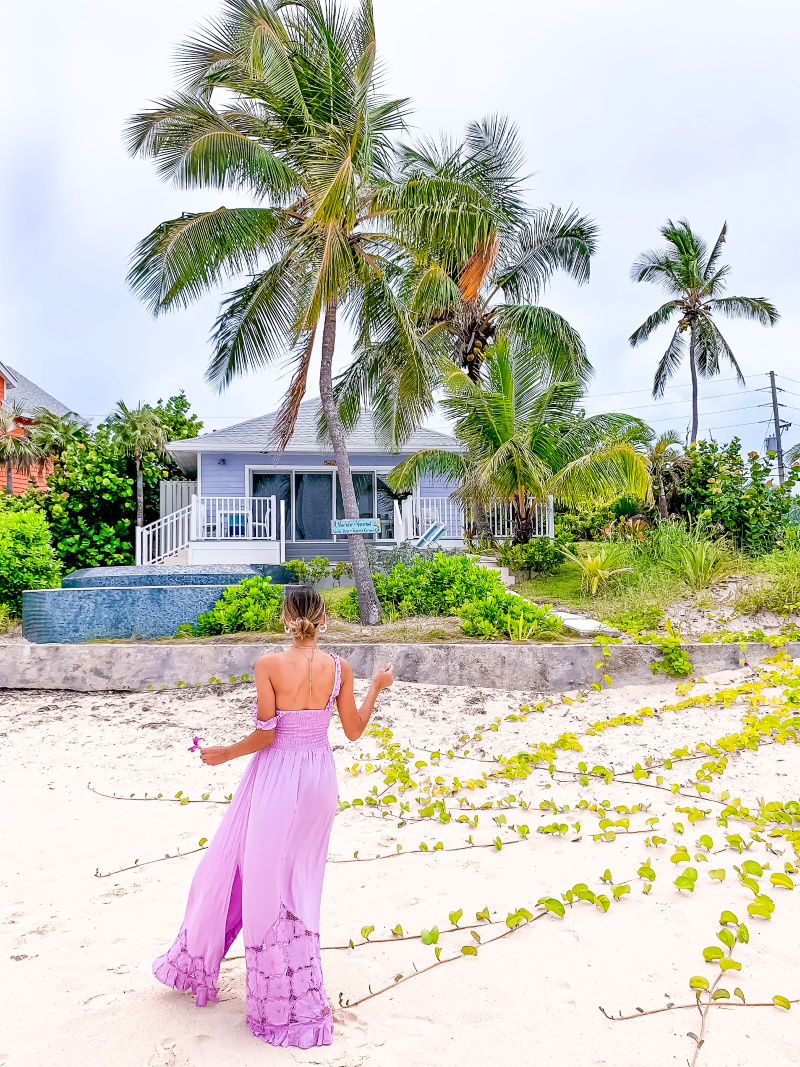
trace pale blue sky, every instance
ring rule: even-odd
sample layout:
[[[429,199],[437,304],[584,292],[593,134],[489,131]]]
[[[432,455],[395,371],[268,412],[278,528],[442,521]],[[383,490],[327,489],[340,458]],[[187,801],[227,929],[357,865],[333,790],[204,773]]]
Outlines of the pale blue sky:
[[[597,219],[603,233],[589,286],[558,280],[544,300],[581,330],[597,372],[589,410],[630,410],[664,428],[686,429],[687,389],[673,389],[657,407],[647,395],[654,365],[667,343],[666,331],[641,350],[631,350],[625,339],[661,298],[656,288],[628,282],[629,263],[643,249],[656,243],[663,220],[684,215],[711,241],[727,218],[731,292],[770,297],[784,316],[776,329],[727,323],[724,330],[749,380],[746,393],[727,380],[701,385],[701,433],[727,439],[739,430],[748,447],[761,447],[766,395],[757,393],[771,368],[796,381],[782,380],[794,425],[786,440],[800,439],[800,335],[797,196],[798,176],[798,8],[786,0],[635,0],[502,0],[494,5],[467,0],[375,0],[379,45],[392,92],[413,97],[415,133],[459,132],[467,120],[495,111],[507,112],[521,129],[527,153],[532,203],[574,204]],[[174,45],[218,5],[208,0],[140,0],[134,5],[99,0],[45,1],[5,6],[1,69],[4,124],[1,288],[2,357],[82,414],[102,417],[119,398],[154,400],[183,387],[209,428],[265,412],[277,404],[282,384],[269,371],[242,381],[220,398],[202,381],[216,299],[154,322],[126,289],[124,279],[129,251],[157,222],[184,211],[236,202],[228,193],[176,191],[158,182],[149,164],[127,159],[120,134],[126,117],[172,87],[170,60]]]

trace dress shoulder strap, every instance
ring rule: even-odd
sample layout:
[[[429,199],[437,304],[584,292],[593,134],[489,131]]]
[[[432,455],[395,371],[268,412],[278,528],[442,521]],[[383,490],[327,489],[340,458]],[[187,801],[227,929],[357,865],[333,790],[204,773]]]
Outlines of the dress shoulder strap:
[[[335,677],[333,689],[329,701],[329,706],[332,710],[333,703],[339,693],[341,685],[341,662],[339,657],[336,653],[332,653],[335,663]]]

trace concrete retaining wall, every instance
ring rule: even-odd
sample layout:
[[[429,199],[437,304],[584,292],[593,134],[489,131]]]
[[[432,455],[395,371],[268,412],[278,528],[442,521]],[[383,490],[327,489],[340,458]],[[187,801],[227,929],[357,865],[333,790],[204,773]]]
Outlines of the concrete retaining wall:
[[[282,644],[200,644],[188,642],[169,645],[109,644],[95,645],[54,645],[0,644],[0,688],[70,690],[85,692],[116,690],[131,691],[176,687],[177,683],[206,684],[213,678],[225,682],[252,673],[258,656],[282,651]],[[481,686],[543,694],[589,686],[597,677],[598,648],[590,645],[440,644],[329,644],[324,647],[349,659],[357,678],[371,677],[377,668],[391,661],[398,680],[432,684]],[[651,666],[660,656],[648,645],[612,645],[608,668],[615,686],[663,681],[664,675],[652,675]],[[685,646],[697,675],[738,668],[741,652],[737,645],[699,644]],[[748,661],[754,663],[775,651],[767,644],[748,644]],[[785,646],[790,656],[800,658],[800,641]]]
[[[175,565],[117,566],[86,568],[73,571],[62,580],[62,588],[197,585],[234,585],[246,578],[269,576],[276,585],[295,582],[292,572],[283,566],[238,564],[212,564],[203,566]]]

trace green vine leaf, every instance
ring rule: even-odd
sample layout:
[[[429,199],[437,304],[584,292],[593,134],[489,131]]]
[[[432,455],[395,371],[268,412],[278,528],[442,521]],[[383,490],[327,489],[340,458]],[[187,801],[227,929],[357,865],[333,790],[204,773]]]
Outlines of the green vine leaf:
[[[782,1008],[788,1011],[791,1009],[791,1004],[789,1000],[785,997],[780,995],[775,995],[772,999],[773,1003],[778,1007]]]

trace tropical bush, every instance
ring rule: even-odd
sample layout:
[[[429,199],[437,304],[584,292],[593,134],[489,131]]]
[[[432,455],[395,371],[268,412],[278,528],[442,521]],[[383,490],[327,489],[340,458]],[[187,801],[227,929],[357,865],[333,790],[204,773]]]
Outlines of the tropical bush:
[[[507,593],[496,592],[467,602],[457,612],[462,621],[462,631],[465,635],[489,639],[505,635],[513,642],[551,637],[561,629],[561,621],[553,612],[549,605],[537,605],[522,597]]]
[[[665,560],[665,565],[693,590],[705,588],[731,574],[733,563],[728,546],[722,541],[698,541],[682,545],[673,557]]]
[[[537,575],[553,575],[564,562],[565,556],[563,549],[567,538],[561,534],[559,538],[537,537],[526,543],[517,545],[507,542],[501,545],[497,553],[497,562],[516,571],[528,571]]]
[[[688,450],[690,463],[683,477],[681,510],[692,519],[700,518],[727,535],[738,548],[750,554],[758,554],[772,549],[780,539],[786,526],[793,501],[791,493],[800,476],[797,469],[790,470],[783,486],[773,485],[769,467],[754,451],[742,458],[739,439],[735,438],[729,445],[700,441]]]
[[[438,551],[432,559],[418,559],[409,565],[397,562],[387,574],[378,571],[374,575],[375,586],[383,613],[398,617],[455,615],[466,601],[478,599],[492,593],[504,593],[505,589],[498,573],[479,566],[472,558],[465,556],[448,556]],[[339,603],[338,612],[344,618],[355,621],[359,618],[357,592],[354,587]]]
[[[612,543],[603,546],[588,555],[580,555],[568,549],[564,549],[565,555],[580,567],[582,578],[582,584],[584,591],[594,596],[598,593],[599,588],[607,583],[613,577],[620,574],[633,571],[631,567],[622,565],[626,562],[627,556],[622,546],[616,543]]]
[[[602,531],[615,521],[617,517],[615,509],[616,501],[594,505],[577,506],[562,514],[555,515],[555,533],[561,532],[577,540],[591,541],[603,537]]]
[[[411,542],[404,542],[391,549],[380,549],[367,542],[367,553],[372,573],[380,572],[386,575],[399,563],[409,566],[420,560],[431,561],[435,559],[437,555],[442,555],[447,557],[468,555],[463,549],[457,548],[448,549],[434,548],[419,548]]]
[[[179,627],[177,634],[191,636],[210,636],[244,631],[259,632],[278,629],[283,602],[283,586],[272,585],[269,576],[243,579],[237,586],[227,587],[212,609],[198,617],[196,625],[186,624]]]
[[[292,572],[297,581],[302,584],[313,585],[331,575],[331,567],[330,560],[326,557],[317,556],[307,561],[301,559],[286,561],[284,566]]]
[[[14,510],[0,510],[0,602],[17,614],[21,611],[23,590],[59,587],[61,575],[61,566],[52,545],[48,525],[42,513],[38,509]]]

